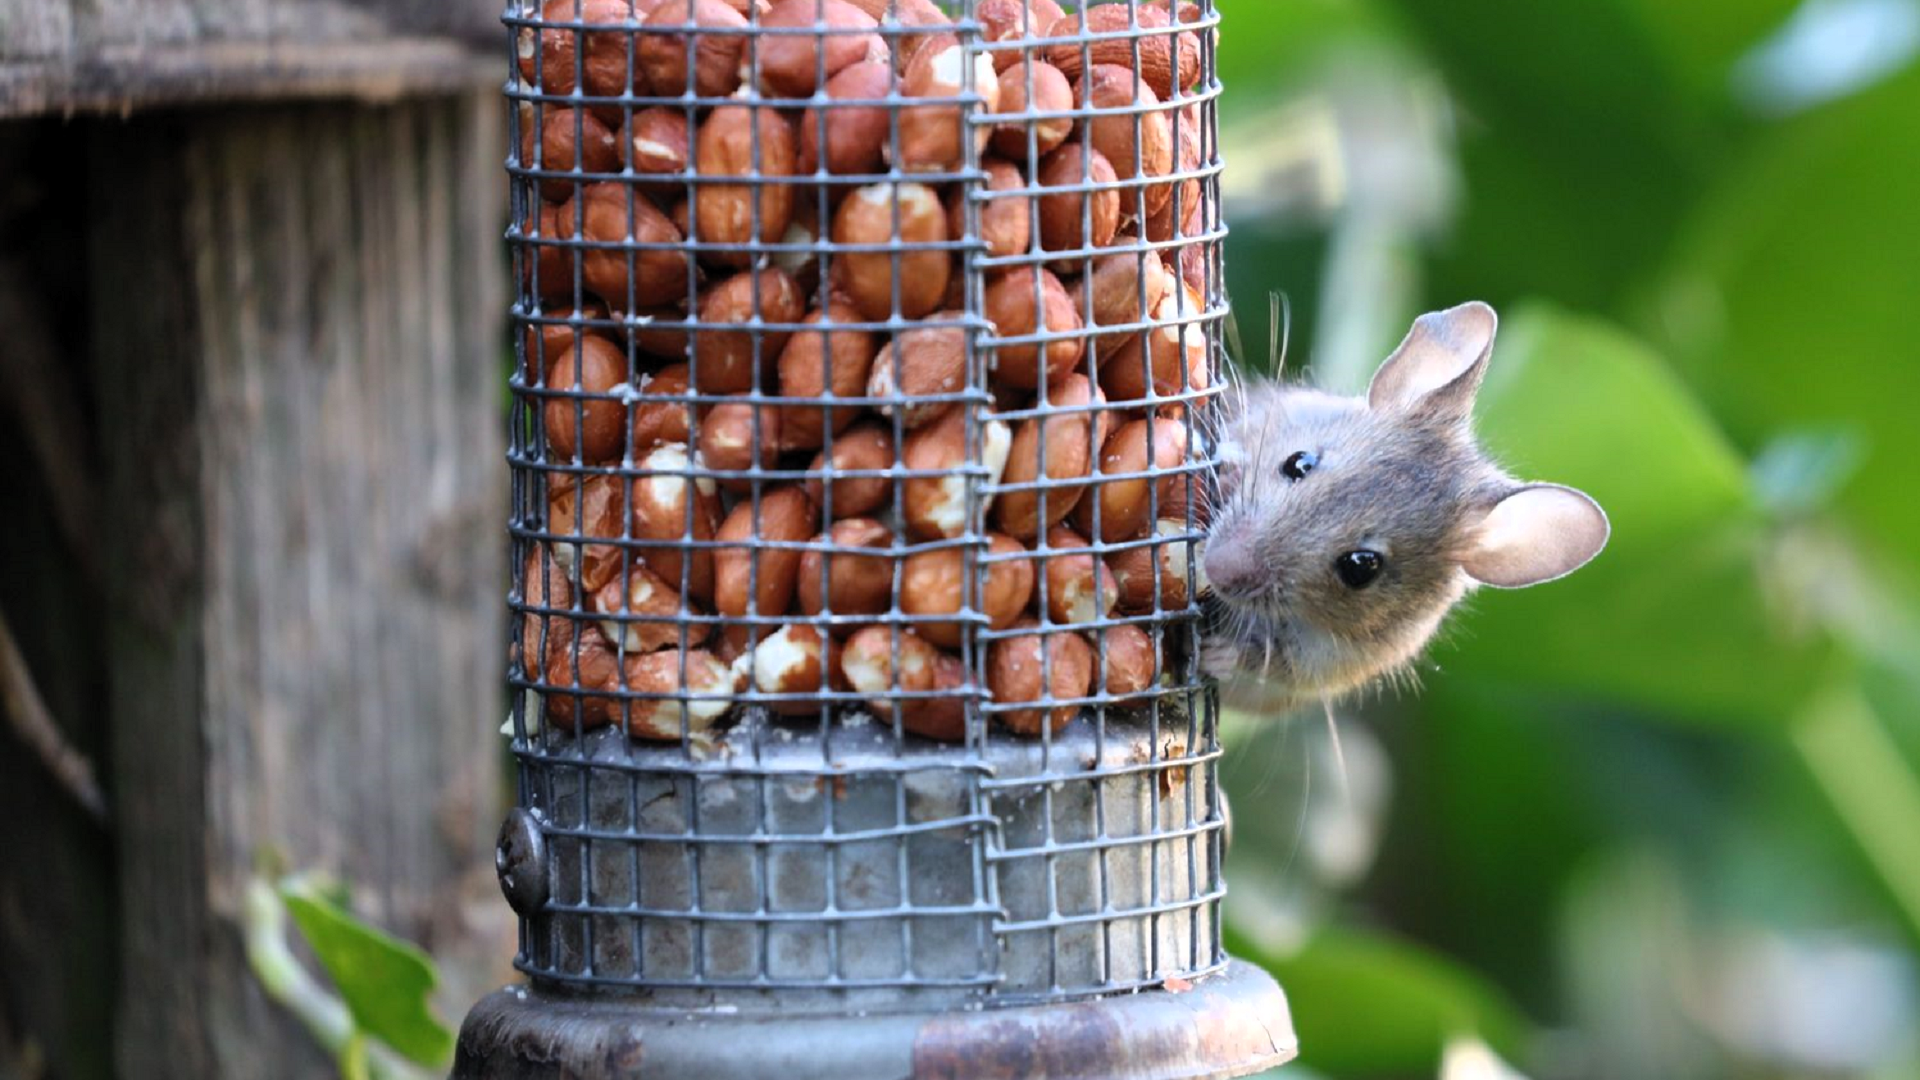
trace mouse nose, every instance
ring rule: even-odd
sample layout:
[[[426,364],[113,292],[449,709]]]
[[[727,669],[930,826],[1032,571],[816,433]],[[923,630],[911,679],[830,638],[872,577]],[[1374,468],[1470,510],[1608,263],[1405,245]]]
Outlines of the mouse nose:
[[[1202,558],[1202,567],[1208,583],[1215,590],[1230,596],[1248,596],[1256,594],[1269,585],[1270,574],[1254,545],[1246,542],[1237,531],[1217,533],[1208,543]]]

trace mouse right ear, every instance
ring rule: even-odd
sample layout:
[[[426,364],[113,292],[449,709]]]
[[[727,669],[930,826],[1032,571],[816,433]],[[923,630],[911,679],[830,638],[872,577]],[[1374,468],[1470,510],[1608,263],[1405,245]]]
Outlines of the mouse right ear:
[[[1367,401],[1372,409],[1411,408],[1434,411],[1446,419],[1464,422],[1470,414],[1492,350],[1498,319],[1492,307],[1476,300],[1443,311],[1424,314],[1416,319],[1406,338],[1383,363],[1370,384]]]
[[[1563,577],[1587,563],[1605,547],[1611,528],[1604,511],[1591,497],[1575,489],[1555,484],[1526,484],[1509,492],[1486,513],[1471,548],[1461,560],[1462,570],[1483,584],[1504,588],[1523,587]]]

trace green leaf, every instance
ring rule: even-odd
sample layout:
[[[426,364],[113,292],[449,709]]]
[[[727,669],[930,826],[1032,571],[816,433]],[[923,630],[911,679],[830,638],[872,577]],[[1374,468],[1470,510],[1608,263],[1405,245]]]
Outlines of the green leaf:
[[[1271,107],[1273,91],[1315,69],[1318,63],[1353,46],[1375,51],[1404,37],[1376,4],[1360,0],[1290,0],[1284,4],[1268,0],[1236,0],[1221,5],[1221,36],[1216,68],[1223,83],[1233,91],[1221,97],[1221,108],[1231,116],[1243,110],[1258,115]]]
[[[1500,305],[1538,293],[1606,311],[1646,269],[1660,265],[1675,226],[1718,165],[1724,140],[1709,122],[1710,109],[1689,90],[1690,80],[1628,0],[1583,0],[1579,3],[1515,3],[1510,0],[1463,0],[1439,5],[1426,0],[1392,0],[1391,5],[1423,42],[1467,121],[1461,125],[1461,166],[1467,200],[1445,246],[1436,252],[1431,295],[1448,303],[1474,296]]]
[[[1920,386],[1914,301],[1920,292],[1920,201],[1913,198],[1912,179],[1920,170],[1920,69],[1784,122],[1711,192],[1676,237],[1672,262],[1645,304],[1645,324],[1742,445],[1758,448],[1782,431],[1817,425],[1844,426],[1863,438],[1865,458],[1838,500],[1849,520],[1889,552],[1920,552],[1920,425],[1912,420]]]
[[[406,1057],[425,1065],[445,1065],[451,1058],[454,1042],[453,1034],[434,1017],[428,1006],[428,996],[437,981],[431,960],[421,949],[359,920],[326,898],[316,886],[298,878],[282,883],[280,893],[301,932],[347,1004],[356,1026]]]
[[[1578,317],[1550,305],[1530,303],[1508,311],[1476,413],[1481,438],[1497,457],[1521,475],[1576,483],[1598,498],[1616,520],[1613,550],[1651,551],[1729,520],[1759,521],[1748,491],[1745,463],[1692,392],[1645,345],[1603,320]]]
[[[1801,0],[1689,0],[1683,4],[1666,0],[1625,0],[1625,5],[1647,31],[1656,48],[1683,87],[1704,102],[1724,98],[1729,89],[1730,77],[1737,61],[1777,29],[1799,5]]]
[[[1496,457],[1522,478],[1564,482],[1590,492],[1610,514],[1614,531],[1609,547],[1593,563],[1565,580],[1515,592],[1484,589],[1453,622],[1430,656],[1446,677],[1475,676],[1524,687],[1571,689],[1590,696],[1644,705],[1670,717],[1718,722],[1784,719],[1824,678],[1835,652],[1828,639],[1787,624],[1770,608],[1755,567],[1769,539],[1766,519],[1750,491],[1745,466],[1688,390],[1645,346],[1604,322],[1573,317],[1549,307],[1530,304],[1506,322],[1477,412],[1482,438]]]
[[[1408,942],[1357,929],[1329,928],[1318,934],[1300,951],[1286,958],[1253,954],[1229,925],[1229,943],[1236,953],[1257,960],[1273,974],[1287,993],[1301,1045],[1303,1065],[1331,1077],[1373,1077],[1435,1073],[1447,1040],[1464,1033],[1478,1036],[1512,1059],[1530,1026],[1498,990],[1473,973],[1445,957]]]

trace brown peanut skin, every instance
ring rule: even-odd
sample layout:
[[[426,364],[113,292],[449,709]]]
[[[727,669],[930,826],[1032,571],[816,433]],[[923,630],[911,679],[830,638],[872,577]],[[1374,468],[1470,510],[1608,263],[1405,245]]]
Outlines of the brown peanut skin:
[[[1092,472],[1095,454],[1106,441],[1108,413],[1099,409],[1105,398],[1083,375],[1070,374],[1051,390],[1048,401],[1059,408],[1085,410],[1091,404],[1095,411],[1073,411],[1022,420],[1015,429],[1002,484],[1030,483],[1041,479],[1041,451],[1045,446],[1045,479],[1060,481],[1085,478]],[[997,496],[992,511],[995,522],[1009,535],[1030,541],[1038,536],[1044,528],[1064,520],[1087,491],[1085,485],[1046,488],[1045,511],[1042,515],[1041,489],[1007,491]]]
[[[717,491],[705,490],[708,480],[687,481],[669,471],[633,479],[630,531],[636,540],[653,542],[635,545],[634,551],[659,576],[701,603],[711,602],[714,587],[713,550],[685,545],[684,540],[711,541],[719,520],[720,502]],[[691,464],[689,447],[665,444],[639,457],[641,469],[682,470]]]
[[[968,138],[974,138],[976,149],[984,146],[988,131],[976,131],[966,122],[963,107],[944,103],[971,90],[982,97],[984,111],[992,112],[998,104],[999,83],[987,58],[970,54],[952,35],[943,35],[919,50],[904,69],[903,93],[911,98],[943,102],[939,104],[911,105],[902,110],[899,123],[899,139],[893,161],[906,173],[949,172],[962,167]]]
[[[664,106],[653,106],[634,112],[631,127],[632,165],[634,172],[648,175],[669,176],[687,173],[692,163],[692,138],[685,111]],[[656,182],[640,182],[637,186],[655,196],[670,198],[684,194],[684,182],[663,180]],[[617,158],[614,168],[620,168]]]
[[[790,548],[760,548],[741,546],[714,549],[714,608],[720,615],[747,616],[751,596],[758,617],[787,615],[793,606],[801,550]],[[756,533],[753,500],[741,500],[715,533],[715,540],[743,546],[755,540],[797,544],[814,535],[818,527],[818,511],[798,486],[779,487],[762,495],[759,504],[759,528]],[[727,637],[743,643],[752,635],[765,636],[767,629],[738,626],[726,629]]]
[[[523,109],[519,165],[526,168],[538,167],[543,172],[572,172],[577,169],[584,174],[607,174],[621,169],[621,148],[614,132],[590,111],[547,105],[536,121],[530,108]],[[574,194],[578,185],[573,179],[555,178],[541,181],[539,187],[542,197],[551,202],[563,202]]]
[[[1097,63],[1074,86],[1075,105],[1099,110],[1133,108],[1145,111],[1093,117],[1087,121],[1088,141],[1106,158],[1121,181],[1140,176],[1157,177],[1167,175],[1173,166],[1173,139],[1167,111],[1160,110],[1160,100],[1151,87],[1136,78],[1130,69],[1116,64]],[[1119,192],[1122,216],[1152,215],[1171,195],[1171,185],[1163,183]],[[1144,215],[1139,207],[1144,201]]]
[[[1091,649],[1080,635],[1062,630],[1043,635],[1037,632],[996,640],[989,649],[987,681],[996,704],[1013,705],[1049,698],[1070,699],[1086,696],[1092,684],[1094,660]],[[1037,707],[998,712],[999,722],[1014,733],[1031,736],[1039,734],[1043,723],[1056,732],[1069,723],[1080,707],[1074,703],[1047,710]],[[1043,648],[1046,656],[1044,671],[1042,656]]]
[[[756,406],[746,401],[729,401],[714,405],[700,422],[699,443],[701,461],[711,469],[729,472],[746,472],[756,468],[766,470],[775,467],[780,441],[780,411],[772,406]],[[749,477],[715,477],[720,488],[740,493],[750,492],[755,481]]]
[[[902,725],[905,730],[924,737],[954,743],[965,738],[966,698],[961,692],[969,686],[971,678],[966,664],[958,657],[946,652],[940,652],[935,656],[930,690],[945,692],[948,696],[926,698],[903,703]]]
[[[642,194],[617,181],[588,184],[577,198],[584,204],[584,238],[601,243],[652,245],[632,252],[633,273],[629,275],[627,251],[615,248],[585,248],[582,254],[582,271],[586,286],[617,312],[652,305],[670,304],[684,297],[688,284],[688,260],[684,251],[673,247],[684,239],[679,229]],[[574,202],[569,202],[558,209],[563,230],[573,220]]]
[[[773,391],[772,370],[792,331],[775,327],[801,322],[807,299],[792,275],[774,266],[760,270],[736,274],[707,289],[700,304],[700,322],[718,325],[747,323],[756,316],[768,327],[760,333],[759,351],[756,357],[753,333],[747,330],[704,329],[693,333],[692,369],[695,382],[704,393],[740,393],[754,388],[759,373],[762,390]]]
[[[618,542],[627,536],[632,482],[608,475],[588,476],[583,483],[566,474],[553,474],[548,477],[549,496],[547,521],[548,531],[556,538],[550,543],[564,559],[577,564],[580,587],[588,594],[597,590],[619,573],[623,563],[622,550]]]
[[[1019,44],[1044,38],[1050,28],[1063,17],[1063,12],[1056,0],[979,0],[974,9],[974,16],[981,25],[981,40],[991,43]],[[995,68],[1002,71],[1021,62],[1025,49],[1009,48],[993,52]]]
[[[885,418],[900,412],[905,426],[913,429],[934,421],[955,403],[945,400],[915,400],[945,397],[966,389],[966,330],[960,326],[923,326],[901,331],[875,358],[865,393],[871,398],[890,400],[876,407]],[[931,316],[930,322],[964,321],[964,311],[944,311]]]
[[[729,97],[741,84],[741,62],[748,38],[735,34],[695,34],[692,73],[688,69],[685,33],[671,29],[691,22],[701,27],[739,29],[749,25],[741,13],[721,0],[661,0],[645,20],[645,31],[635,35],[636,80],[644,75],[651,93],[664,98],[692,92],[703,98]]]
[[[830,465],[828,451],[823,449],[810,463],[806,488],[813,501],[835,520],[871,515],[893,499],[893,481],[883,476],[835,476],[830,480],[823,479],[837,472],[886,470],[895,464],[896,450],[891,427],[873,420],[852,426],[834,437]]]
[[[1095,535],[1095,508],[1099,508],[1098,535],[1103,542],[1114,543],[1140,537],[1153,522],[1154,485],[1159,485],[1158,504],[1166,508],[1171,485],[1184,482],[1183,474],[1173,473],[1158,477],[1128,476],[1148,470],[1150,449],[1153,470],[1176,470],[1187,455],[1189,434],[1184,424],[1168,418],[1145,418],[1122,425],[1109,438],[1099,454],[1098,471],[1102,477],[1120,475],[1122,479],[1096,479],[1091,494],[1076,507],[1072,518],[1077,529],[1088,536]]]
[[[1072,334],[1082,329],[1082,318],[1056,274],[1046,268],[1018,267],[989,276],[983,305],[987,319],[993,324],[995,338],[1010,338],[1036,334],[1043,318],[1047,333]],[[1084,357],[1085,339],[1074,335],[1043,343],[1000,344],[993,346],[991,380],[1013,388],[1035,391],[1043,380],[1050,383],[1071,373]],[[1040,314],[1036,314],[1035,279],[1038,275]],[[1043,349],[1045,370],[1041,369]]]
[[[1117,37],[1096,41],[1087,50],[1093,64],[1109,63],[1132,68],[1135,46],[1139,49],[1139,74],[1163,101],[1174,98],[1176,87],[1182,91],[1193,86],[1199,74],[1199,39],[1193,31],[1176,34],[1139,34],[1137,38]],[[1096,34],[1129,31],[1129,19],[1137,17],[1139,27],[1150,29],[1163,28],[1172,25],[1166,10],[1142,4],[1130,15],[1128,4],[1106,4],[1087,9],[1085,30]],[[1046,47],[1045,57],[1072,80],[1082,75],[1083,45],[1073,39],[1082,32],[1080,12],[1067,13],[1048,30],[1048,38],[1063,39]],[[1172,40],[1178,38],[1177,64]]]
[[[897,285],[900,314],[907,318],[919,318],[935,311],[946,291],[954,260],[951,252],[934,249],[902,252],[878,251],[844,251],[835,256],[833,264],[834,281],[864,318],[877,321],[891,316]],[[897,184],[877,184],[859,189],[846,198],[835,215],[832,231],[833,242],[847,245],[928,244],[947,241],[948,228],[944,209],[935,191],[924,184],[910,182]],[[899,220],[897,239],[894,233],[896,200]]]
[[[521,229],[529,244],[524,250],[522,271],[528,287],[546,301],[570,302],[575,296],[573,268],[576,249],[555,242],[578,239],[577,201],[571,200],[561,205],[543,202]]]
[[[845,548],[871,549],[875,554],[827,553],[817,550],[804,551],[798,563],[798,609],[804,614],[879,615],[891,607],[894,581],[894,558],[886,553],[893,543],[893,533],[876,519],[848,518],[835,522],[825,533],[814,538],[816,543]],[[853,631],[853,626],[842,625],[834,628],[836,636],[845,637]]]
[[[813,174],[822,163],[820,148],[822,121],[824,116],[827,150],[823,161],[827,172],[837,175],[878,173],[884,170],[884,154],[890,134],[889,114],[885,106],[832,105],[821,109],[809,108],[802,114],[799,125],[799,175]],[[889,64],[882,62],[861,62],[849,66],[828,79],[825,89],[829,99],[875,100],[886,97],[894,76]]]
[[[1006,67],[999,76],[999,102],[995,112],[1015,116],[1030,112],[1068,112],[1075,105],[1072,85],[1058,69],[1043,61],[1035,60]],[[1027,161],[1030,154],[1044,156],[1060,146],[1071,136],[1075,122],[1069,115],[1045,119],[1025,120],[1011,119],[995,126],[989,142],[993,151],[1013,161]],[[1029,99],[1029,80],[1032,86]]]
[[[578,623],[573,617],[556,613],[573,610],[575,596],[572,580],[543,544],[536,544],[529,550],[523,563],[522,600],[529,607],[554,609],[555,614],[528,612],[522,616],[519,658],[523,677],[535,680],[543,679],[547,668],[546,657],[570,652]]]
[[[1184,611],[1188,606],[1190,589],[1188,577],[1175,571],[1186,564],[1186,541],[1171,539],[1162,543],[1126,548],[1108,555],[1107,562],[1118,588],[1118,605],[1121,611],[1130,614]],[[1186,530],[1184,524],[1164,519],[1158,524],[1161,532],[1177,536]],[[1156,593],[1155,563],[1159,566],[1158,593]]]
[[[573,348],[576,338],[589,336],[611,340],[606,330],[590,326],[576,328],[568,320],[604,320],[608,316],[603,304],[591,303],[582,309],[556,306],[543,309],[540,313],[541,319],[554,321],[528,325],[525,330],[522,372],[523,384],[527,386],[542,384],[545,371],[557,357]]]
[[[1096,692],[1101,691],[1100,680],[1104,678],[1104,692],[1122,700],[1135,699],[1154,684],[1158,655],[1152,636],[1140,627],[1132,624],[1120,624],[1090,635],[1090,644],[1096,659]],[[1098,662],[1102,645],[1106,651],[1104,668]]]
[[[1173,286],[1173,276],[1153,253],[1122,252],[1096,258],[1091,271],[1070,292],[1077,310],[1087,311],[1089,298],[1094,327],[1122,326],[1141,322],[1158,307]],[[1139,331],[1120,331],[1101,335],[1093,339],[1102,387],[1115,397],[1139,397],[1140,371],[1137,364],[1131,371],[1110,372],[1108,360],[1130,340],[1145,332]],[[1116,395],[1108,379],[1119,378],[1127,392]],[[1132,383],[1123,381],[1132,375]]]
[[[580,0],[576,13],[576,0],[547,0],[541,11],[541,21],[551,23],[580,22],[590,27],[604,25],[605,30],[549,28],[539,32],[537,53],[532,29],[521,30],[517,50],[519,71],[528,85],[538,85],[549,94],[570,95],[578,84],[590,96],[618,96],[631,86],[639,89],[643,83],[637,72],[629,79],[627,33],[620,28],[630,16],[629,0]],[[578,77],[584,67],[584,81]]]
[[[866,61],[886,62],[891,54],[878,34],[835,33],[822,36],[773,34],[762,37],[758,42],[759,86],[767,96],[801,99],[811,96],[818,85],[823,44],[825,77],[829,80],[849,66]],[[802,29],[816,26],[824,16],[825,25],[836,31],[870,30],[878,26],[874,18],[845,0],[779,0],[758,20],[762,29]]]
[[[792,123],[773,109],[728,105],[714,108],[696,133],[696,170],[700,176],[792,176],[797,169],[798,151]],[[746,245],[779,243],[792,220],[796,195],[792,184],[740,185],[705,183],[698,186],[692,202],[691,226],[695,239],[704,244]],[[715,267],[746,268],[759,258],[753,250],[705,250],[700,261]],[[753,208],[758,205],[758,222]]]
[[[978,236],[986,243],[988,256],[1001,258],[1024,254],[1030,248],[1032,219],[1032,201],[1030,197],[1013,193],[1024,187],[1024,178],[1020,170],[1009,162],[989,158],[981,163],[987,177],[986,190],[995,194],[980,205],[978,213]],[[949,223],[949,238],[955,240],[963,240],[967,227],[965,212],[966,190],[960,185],[955,185],[946,197],[945,205]]]
[[[824,312],[816,311],[801,320],[808,326],[792,334],[778,358],[779,393],[786,398],[819,399],[830,390],[835,397],[858,397],[864,392],[879,344],[879,336],[859,328],[837,328],[837,324],[860,323],[861,313],[848,304],[832,301]],[[823,446],[825,431],[830,427],[837,433],[846,430],[863,410],[857,407],[808,404],[783,407],[782,444],[789,449],[808,449]],[[833,329],[811,329],[824,324]]]
[[[634,563],[606,583],[590,597],[592,611],[602,615],[649,616],[622,623],[612,620],[603,620],[600,627],[611,643],[625,638],[627,652],[650,652],[680,644],[684,628],[688,645],[704,642],[711,629],[711,624],[685,622],[679,617],[684,601],[675,588],[642,564]]]
[[[842,652],[842,673],[849,686],[868,695],[868,705],[876,716],[888,720],[893,718],[897,694],[932,690],[939,675],[939,652],[911,630],[894,628],[884,624],[874,624],[859,629],[848,639]],[[920,703],[900,700],[903,722],[910,723]],[[867,669],[878,678],[863,685],[855,669]],[[893,662],[897,655],[900,662],[897,669]]]
[[[972,601],[967,573],[970,554],[955,547],[916,553],[907,559],[902,572],[901,611],[909,615],[930,616],[955,613]],[[1031,559],[974,563],[981,613],[987,616],[989,629],[999,630],[1012,625],[1023,613],[1034,590],[1035,572]],[[946,649],[960,648],[966,624],[956,621],[914,623],[914,630],[927,640]],[[996,556],[1017,555],[1027,551],[1025,545],[1005,534],[993,533],[989,535],[989,551]]]
[[[556,612],[577,610],[571,580],[543,546],[528,552],[522,582],[524,604],[555,610],[556,614],[529,613],[523,616],[520,659],[523,678],[552,687],[543,692],[544,718],[562,729],[602,726],[612,719],[613,700],[590,692],[608,689],[618,673],[618,656],[596,623]],[[569,692],[576,687],[590,694]]]
[[[1120,193],[1112,188],[1085,193],[1071,190],[1040,196],[1040,239],[1043,250],[1065,252],[1111,245],[1118,231],[1120,212]],[[1085,184],[1113,184],[1119,177],[1105,155],[1078,142],[1066,143],[1042,158],[1037,176],[1042,187],[1064,188]],[[1055,264],[1076,272],[1081,268],[1078,257],[1061,260]],[[1086,218],[1088,201],[1092,202],[1090,220]]]
[[[627,416],[625,404],[616,398],[587,398],[582,395],[606,394],[627,379],[627,359],[618,347],[600,336],[581,337],[578,350],[569,350],[556,357],[548,371],[544,386],[556,393],[544,403],[543,414],[549,451],[557,460],[573,460],[577,454],[584,463],[595,464],[617,459],[624,450]]]
[[[1045,557],[1044,577],[1046,585],[1045,610],[1052,623],[1068,625],[1091,622],[1111,615],[1118,601],[1119,588],[1111,570],[1093,552],[1080,550],[1089,547],[1087,539],[1064,526],[1055,526],[1048,531],[1047,548],[1067,552]]]
[[[634,405],[632,432],[635,451],[641,453],[663,443],[685,443],[689,441],[694,406],[678,398],[689,393],[688,371],[687,364],[679,363],[662,368],[644,380],[639,388],[640,399]]]

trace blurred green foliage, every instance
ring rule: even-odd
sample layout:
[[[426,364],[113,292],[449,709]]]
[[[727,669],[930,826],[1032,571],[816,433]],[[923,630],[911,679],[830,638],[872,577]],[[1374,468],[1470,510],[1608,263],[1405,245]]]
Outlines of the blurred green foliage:
[[[432,960],[422,950],[352,915],[344,904],[307,884],[306,879],[293,879],[281,886],[280,896],[296,926],[341,995],[357,1031],[372,1036],[410,1060],[426,1065],[446,1065],[452,1058],[454,1035],[432,1015],[427,1000],[438,979]]]
[[[1920,531],[1920,135],[1920,0],[1581,0],[1221,0],[1229,286],[1245,341],[1264,342],[1268,291],[1292,298],[1288,374],[1352,389],[1419,312],[1479,297],[1498,307],[1504,323],[1478,419],[1486,443],[1518,474],[1584,487],[1613,515],[1613,545],[1581,574],[1531,591],[1478,594],[1427,657],[1420,695],[1343,704],[1336,710],[1350,760],[1379,758],[1379,783],[1331,783],[1323,719],[1239,718],[1227,779],[1237,818],[1229,918],[1237,949],[1274,969],[1294,999],[1306,1077],[1435,1077],[1449,1039],[1472,1035],[1531,1078],[1920,1076]]]

